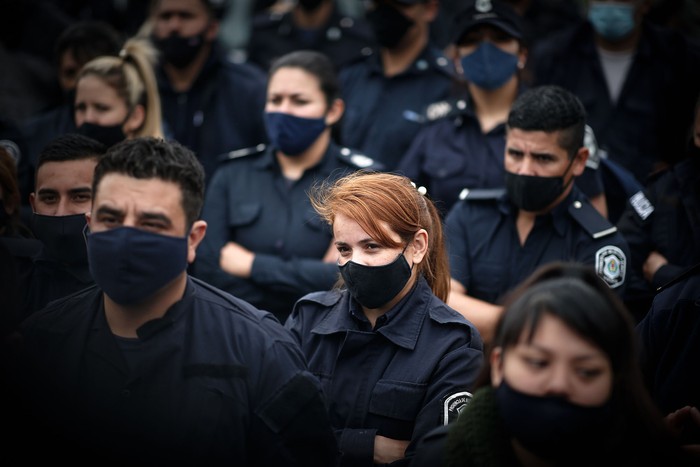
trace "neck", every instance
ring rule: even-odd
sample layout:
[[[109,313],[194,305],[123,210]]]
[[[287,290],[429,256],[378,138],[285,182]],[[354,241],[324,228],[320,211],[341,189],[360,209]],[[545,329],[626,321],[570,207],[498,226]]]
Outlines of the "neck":
[[[535,220],[537,213],[526,211],[519,209],[516,221],[516,226],[521,246],[524,245],[534,225]]]
[[[282,172],[285,178],[292,180],[299,180],[303,175],[305,171],[319,163],[324,156],[330,143],[330,128],[326,128],[308,149],[300,155],[292,157],[284,156],[278,151],[276,156]]]
[[[187,274],[184,272],[170,283],[142,302],[132,305],[120,305],[104,294],[104,301],[105,315],[112,334],[122,337],[137,337],[137,330],[146,322],[163,317],[171,306],[183,297],[187,281]]]
[[[409,30],[406,35],[396,47],[392,48],[381,48],[380,53],[385,77],[391,77],[397,75],[407,70],[421,53],[428,43],[428,36],[427,29],[423,29],[419,32],[420,36],[416,39],[409,37],[411,31]]]
[[[205,43],[195,58],[186,68],[177,68],[167,63],[162,64],[164,71],[173,89],[178,92],[184,92],[189,90],[196,79],[199,75],[211,53],[212,47],[212,43]]]
[[[314,11],[307,11],[298,4],[292,11],[293,22],[301,29],[317,29],[327,24],[333,10],[333,3],[328,1],[323,1]]]
[[[470,83],[468,85],[470,94],[474,103],[476,115],[481,125],[482,131],[487,132],[499,124],[507,121],[507,117],[513,103],[517,96],[518,88],[518,79],[515,74],[504,86],[494,90],[486,90]]]

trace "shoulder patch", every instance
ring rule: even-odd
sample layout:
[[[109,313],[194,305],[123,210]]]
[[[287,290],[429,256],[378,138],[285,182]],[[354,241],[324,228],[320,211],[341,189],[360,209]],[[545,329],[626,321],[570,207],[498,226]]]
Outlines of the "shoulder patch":
[[[447,425],[457,419],[459,415],[468,405],[473,397],[472,393],[465,391],[459,392],[446,396],[443,400],[443,425]]]
[[[445,100],[436,102],[428,106],[425,111],[425,119],[428,121],[432,121],[460,114],[465,110],[466,110],[468,105],[466,99],[460,99],[456,100]]]
[[[623,251],[615,245],[606,245],[597,251],[595,257],[595,266],[596,274],[611,288],[616,288],[624,284],[626,273],[627,260]]]
[[[617,232],[617,228],[605,218],[590,204],[575,200],[569,207],[569,213],[578,224],[594,239],[598,239]]]
[[[360,169],[383,170],[381,163],[361,153],[352,150],[346,147],[341,147],[339,154],[339,158],[350,166]]]
[[[642,191],[639,191],[630,197],[629,201],[631,205],[642,220],[646,220],[654,211],[654,207]]]
[[[459,200],[493,200],[497,199],[501,197],[505,194],[506,190],[504,188],[484,189],[474,189],[464,188],[459,195]]]
[[[225,153],[220,156],[220,161],[226,161],[230,160],[237,159],[255,154],[258,154],[262,152],[266,149],[266,145],[261,143],[253,147],[244,148],[235,150]]]

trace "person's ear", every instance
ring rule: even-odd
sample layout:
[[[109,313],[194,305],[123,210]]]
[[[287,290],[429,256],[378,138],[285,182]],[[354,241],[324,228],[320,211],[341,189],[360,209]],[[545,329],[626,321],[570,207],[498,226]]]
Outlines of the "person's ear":
[[[202,220],[196,220],[193,224],[188,235],[188,254],[187,259],[189,264],[193,263],[196,257],[196,249],[203,239],[205,237],[207,225],[206,221]]]
[[[31,192],[29,196],[29,202],[32,209],[32,212],[36,212],[35,204],[36,196],[34,192]]]
[[[143,105],[137,104],[133,109],[130,114],[127,118],[123,126],[123,131],[127,138],[134,136],[135,132],[139,130],[143,125],[145,121],[145,109]]]
[[[341,118],[343,114],[345,109],[345,105],[343,99],[338,98],[333,101],[327,113],[325,118],[325,122],[327,126],[331,126],[338,122]]]
[[[585,169],[586,163],[590,153],[589,152],[588,148],[584,146],[584,147],[579,148],[576,155],[574,156],[574,160],[572,164],[572,171],[573,175],[578,177],[582,174]]]
[[[503,378],[503,351],[502,347],[494,347],[492,351],[489,356],[489,360],[491,375],[491,380],[492,386],[496,387],[502,382]]]
[[[413,244],[413,252],[410,258],[415,264],[419,263],[423,260],[426,255],[428,251],[428,235],[426,229],[421,229],[414,235]]]
[[[205,32],[205,39],[209,42],[213,42],[217,37],[219,33],[220,27],[220,22],[217,20],[211,20],[208,25]]]

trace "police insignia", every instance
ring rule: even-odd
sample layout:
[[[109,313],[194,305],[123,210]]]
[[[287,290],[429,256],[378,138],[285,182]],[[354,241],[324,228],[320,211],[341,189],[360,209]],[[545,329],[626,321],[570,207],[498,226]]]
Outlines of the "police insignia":
[[[630,203],[641,219],[644,220],[654,211],[654,207],[651,203],[646,197],[642,191],[639,191],[632,196],[629,200]]]
[[[620,286],[624,283],[626,272],[626,257],[623,251],[617,247],[612,245],[608,245],[596,251],[595,266],[597,275],[607,283],[609,287],[616,288]]]
[[[443,405],[443,424],[445,425],[456,420],[460,413],[467,407],[473,396],[470,392],[463,391],[465,392],[459,392],[445,397]]]

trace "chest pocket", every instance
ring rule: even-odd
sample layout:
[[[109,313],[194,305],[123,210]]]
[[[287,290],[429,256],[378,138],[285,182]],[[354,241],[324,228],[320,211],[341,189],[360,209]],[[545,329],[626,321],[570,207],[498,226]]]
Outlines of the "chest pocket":
[[[304,225],[309,228],[315,232],[323,231],[326,230],[330,231],[330,226],[318,215],[312,207],[304,214]]]
[[[423,169],[431,178],[438,179],[445,179],[454,177],[460,175],[464,171],[465,158],[460,155],[453,152],[451,148],[443,147],[440,152],[426,154],[426,157]]]
[[[228,225],[231,227],[241,227],[253,224],[260,215],[262,208],[262,203],[238,203],[234,201],[229,204],[228,221]]]
[[[372,394],[369,406],[369,412],[381,416],[406,421],[414,421],[423,405],[427,385],[407,382],[387,380],[379,380],[375,386]]]

